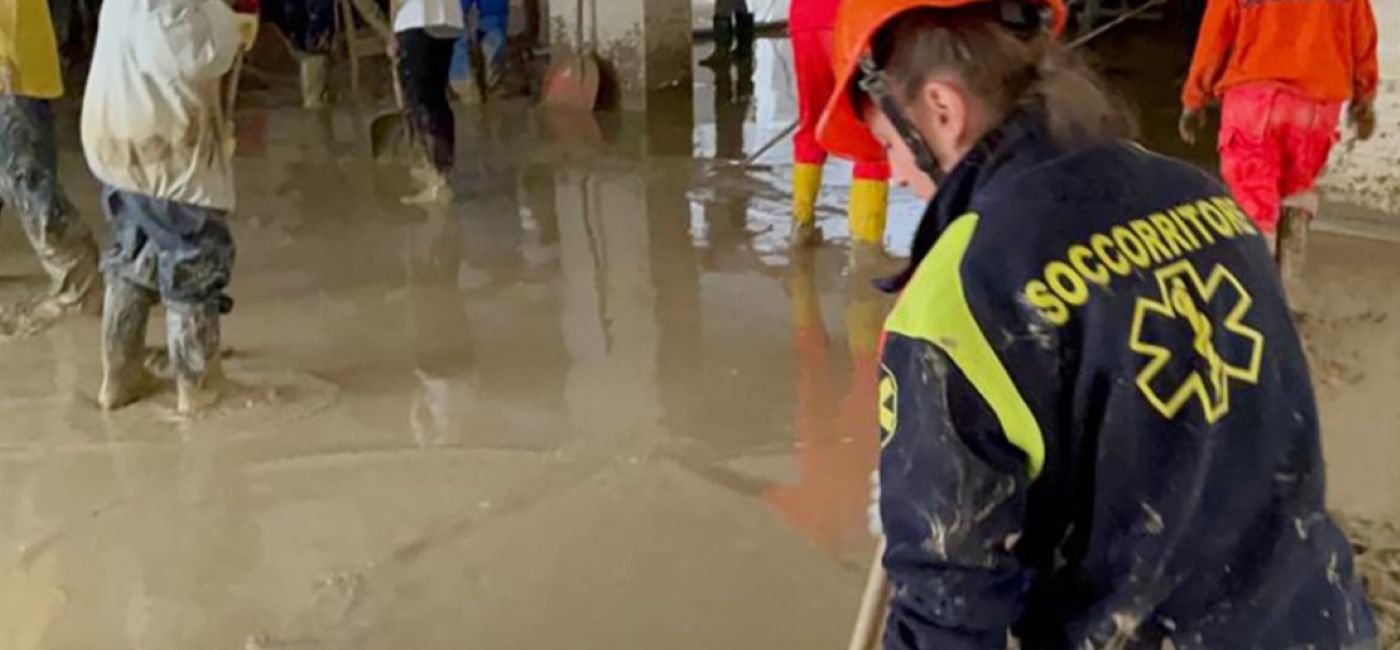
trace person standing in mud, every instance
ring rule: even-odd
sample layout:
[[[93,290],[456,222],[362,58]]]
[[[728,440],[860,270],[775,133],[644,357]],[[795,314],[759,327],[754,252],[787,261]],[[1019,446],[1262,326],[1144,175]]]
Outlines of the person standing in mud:
[[[179,411],[187,414],[215,402],[221,379],[220,320],[233,306],[226,293],[236,254],[227,216],[235,208],[231,116],[225,114],[223,85],[240,49],[251,46],[253,30],[239,28],[257,17],[239,17],[224,0],[105,0],[100,16],[95,52],[82,114],[82,140],[88,164],[103,186],[101,200],[113,238],[101,261],[107,281],[103,320],[103,381],[98,400],[103,409],[116,409],[142,397],[153,383],[144,365],[147,318],[157,299],[164,304],[170,360],[177,385]]]
[[[1208,105],[1220,101],[1222,108],[1219,148],[1222,174],[1233,193],[1270,242],[1295,309],[1301,310],[1301,274],[1305,259],[1307,233],[1321,205],[1314,186],[1337,139],[1344,102],[1350,102],[1348,115],[1359,140],[1369,140],[1376,126],[1374,103],[1379,83],[1378,32],[1369,0],[1210,0],[1202,25],[1192,65],[1182,95],[1181,138],[1194,144]]]
[[[0,0],[0,210],[7,206],[17,213],[25,234],[51,281],[48,294],[13,316],[31,330],[78,309],[98,291],[97,250],[91,234],[59,183],[58,154],[51,101],[63,95],[58,46],[47,2],[26,0]],[[7,328],[20,323],[4,323]]]
[[[450,175],[455,163],[456,132],[455,117],[448,96],[451,68],[456,39],[466,30],[460,0],[391,0],[395,38],[389,43],[391,59],[395,60],[406,103],[409,125],[426,158],[425,166],[413,172],[422,185],[420,193],[404,198],[405,203],[444,203],[451,200]]]
[[[789,28],[793,51],[799,110],[799,126],[794,135],[793,208],[793,225],[790,239],[794,246],[809,246],[820,242],[820,232],[816,225],[816,205],[821,189],[828,152],[818,141],[817,132],[822,109],[835,87],[835,79],[830,65],[833,33],[837,11],[843,0],[791,0]],[[888,196],[889,166],[882,152],[867,160],[855,161],[854,177],[849,194],[848,219],[852,240],[851,259],[858,266],[883,256]]]
[[[1063,0],[862,0],[845,3],[837,21],[833,64],[838,79],[818,136],[830,152],[859,161],[888,151],[894,181],[930,201],[915,234],[909,266],[884,284],[901,297],[885,322],[879,383],[879,520],[886,542],[882,561],[893,587],[884,641],[889,650],[1007,648],[1011,636],[1035,650],[1206,648],[1374,650],[1378,631],[1348,541],[1328,513],[1319,419],[1306,358],[1266,246],[1249,216],[1209,174],[1135,145],[1133,122],[1082,58],[1056,39],[1067,17]]]

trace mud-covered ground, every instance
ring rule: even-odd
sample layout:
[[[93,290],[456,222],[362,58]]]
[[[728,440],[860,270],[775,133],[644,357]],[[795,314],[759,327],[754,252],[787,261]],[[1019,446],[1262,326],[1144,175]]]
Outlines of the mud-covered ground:
[[[752,151],[792,120],[790,63],[779,43],[760,47],[754,100],[736,103],[702,75],[693,119],[553,123],[516,102],[462,110],[457,202],[434,211],[402,207],[407,172],[366,160],[366,112],[245,109],[240,116],[237,303],[226,327],[227,367],[241,387],[213,413],[193,422],[172,417],[170,394],[107,416],[94,407],[99,371],[97,319],[79,315],[40,334],[0,342],[0,642],[6,649],[159,648],[331,649],[613,647],[691,649],[832,647],[848,634],[874,542],[865,531],[864,510],[873,455],[874,388],[867,374],[886,302],[846,269],[840,166],[834,166],[821,222],[832,242],[809,256],[791,257],[785,243],[789,149],[780,145],[752,171],[712,161]],[[1314,308],[1304,327],[1319,383],[1334,507],[1354,521],[1363,565],[1394,622],[1396,518],[1400,516],[1400,400],[1400,245],[1325,234],[1317,238],[1308,279]],[[43,284],[12,216],[0,223],[0,303],[12,303]],[[95,189],[76,150],[70,111],[65,123],[64,178],[87,219],[102,234]],[[906,250],[919,206],[899,195],[891,221],[891,251]]]

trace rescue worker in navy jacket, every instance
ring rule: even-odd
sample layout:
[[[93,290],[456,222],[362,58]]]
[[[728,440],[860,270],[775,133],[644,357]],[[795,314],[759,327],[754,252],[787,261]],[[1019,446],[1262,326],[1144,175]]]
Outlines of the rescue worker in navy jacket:
[[[1324,476],[1317,411],[1305,359],[1265,244],[1247,216],[1217,182],[1202,172],[1129,143],[1133,125],[1083,64],[1050,36],[1064,23],[1060,0],[865,0],[844,3],[834,39],[839,91],[827,108],[819,134],[827,149],[858,161],[888,152],[896,181],[929,198],[908,271],[890,281],[901,297],[887,321],[880,382],[880,512],[888,547],[883,561],[894,587],[885,640],[887,649],[1006,648],[1011,634],[1028,650],[1105,648],[1330,649],[1375,647],[1376,629],[1345,538],[1324,511]]]

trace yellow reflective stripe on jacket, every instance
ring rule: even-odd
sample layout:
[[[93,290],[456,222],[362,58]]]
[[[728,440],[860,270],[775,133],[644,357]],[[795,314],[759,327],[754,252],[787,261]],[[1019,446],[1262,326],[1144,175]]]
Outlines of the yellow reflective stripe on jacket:
[[[1029,475],[1033,478],[1039,475],[1045,461],[1045,447],[1041,429],[1031,410],[976,321],[966,297],[961,276],[961,265],[979,222],[978,214],[970,213],[955,220],[947,229],[916,272],[887,321],[886,329],[890,333],[925,341],[942,349],[991,408],[1009,441],[1027,455]]]
[[[46,0],[0,0],[0,93],[47,99],[61,97],[63,90],[56,39]]]

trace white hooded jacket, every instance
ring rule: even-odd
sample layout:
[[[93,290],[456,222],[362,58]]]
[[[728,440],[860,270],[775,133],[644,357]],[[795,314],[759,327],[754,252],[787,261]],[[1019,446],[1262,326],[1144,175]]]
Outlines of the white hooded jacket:
[[[105,0],[100,13],[98,34],[82,112],[82,139],[88,164],[99,181],[118,189],[167,200],[228,211],[236,205],[230,152],[226,151],[230,117],[223,114],[220,79],[230,70],[240,45],[237,18],[223,0]]]

